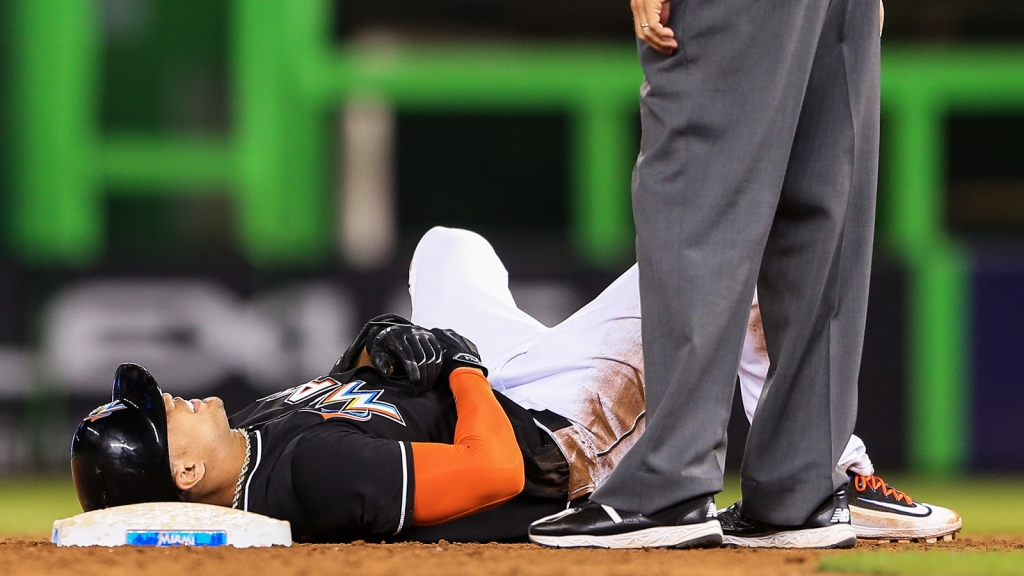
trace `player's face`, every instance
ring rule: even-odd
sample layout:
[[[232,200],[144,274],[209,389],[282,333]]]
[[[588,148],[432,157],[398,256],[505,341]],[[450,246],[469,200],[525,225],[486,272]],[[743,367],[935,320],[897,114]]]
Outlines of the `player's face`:
[[[167,414],[168,446],[172,460],[183,453],[201,457],[219,454],[219,444],[231,441],[231,433],[223,402],[219,398],[211,397],[201,400],[195,399],[187,400],[164,393],[163,398]]]

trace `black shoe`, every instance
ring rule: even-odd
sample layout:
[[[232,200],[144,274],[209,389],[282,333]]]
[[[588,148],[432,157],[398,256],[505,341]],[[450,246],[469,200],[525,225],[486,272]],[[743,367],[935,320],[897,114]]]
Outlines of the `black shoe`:
[[[638,548],[659,547],[691,548],[718,547],[722,544],[722,529],[715,517],[714,496],[704,496],[692,499],[650,516],[616,510],[610,506],[588,502],[536,521],[529,528],[529,537],[533,542],[547,546],[558,547]]]
[[[847,500],[845,487],[837,491],[823,504],[819,507],[803,525],[796,527],[778,526],[759,522],[743,515],[740,510],[741,500],[717,515],[723,530],[723,545],[731,547],[808,548],[852,548],[856,543],[857,537],[850,523],[850,511]]]

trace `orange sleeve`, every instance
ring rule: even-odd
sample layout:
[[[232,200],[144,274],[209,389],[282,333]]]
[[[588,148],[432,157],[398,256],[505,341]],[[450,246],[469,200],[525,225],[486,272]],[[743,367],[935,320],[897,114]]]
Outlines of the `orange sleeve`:
[[[524,462],[510,422],[495,397],[487,380],[478,369],[458,368],[451,375],[450,386],[456,401],[457,417],[454,444],[428,443],[411,443],[415,483],[414,493],[413,524],[424,526],[440,523],[494,507],[514,497],[522,491],[525,481]]]

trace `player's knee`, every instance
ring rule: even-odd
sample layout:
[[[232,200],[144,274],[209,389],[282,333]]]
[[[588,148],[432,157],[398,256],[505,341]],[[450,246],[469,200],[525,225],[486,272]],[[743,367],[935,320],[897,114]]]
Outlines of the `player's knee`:
[[[470,243],[486,242],[485,238],[474,232],[459,228],[452,228],[440,226],[434,226],[423,235],[419,243],[417,248],[430,248],[434,247],[449,248],[455,245],[460,245]]]
[[[442,251],[452,243],[455,230],[439,226],[435,226],[427,231],[418,242],[412,258],[411,266],[415,266],[417,262],[425,258],[429,258],[431,254],[437,253]]]
[[[489,251],[493,251],[489,243],[479,234],[464,229],[435,226],[426,232],[417,244],[410,267],[415,268],[419,262],[429,262],[433,267],[445,262],[451,262],[459,259],[460,255],[470,255],[482,249]]]

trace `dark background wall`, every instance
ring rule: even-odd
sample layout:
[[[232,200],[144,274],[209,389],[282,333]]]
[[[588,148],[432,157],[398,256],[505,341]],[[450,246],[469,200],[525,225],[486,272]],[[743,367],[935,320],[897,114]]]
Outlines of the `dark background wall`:
[[[368,27],[399,29],[419,34],[491,37],[495,35],[546,39],[629,38],[632,34],[631,14],[627,0],[565,0],[556,4],[537,0],[495,0],[488,2],[473,0],[395,0],[386,12],[371,3],[338,1],[336,30],[339,37],[344,37]],[[1018,40],[1024,37],[1024,5],[1014,0],[886,0],[886,39],[893,40],[935,41],[990,40]]]
[[[98,278],[206,278],[224,285],[244,297],[306,279],[326,279],[351,289],[361,318],[387,309],[404,280],[404,266],[419,235],[434,223],[479,229],[492,239],[514,277],[529,281],[558,281],[570,287],[581,302],[597,294],[629,261],[612,270],[590,269],[573,251],[567,239],[569,189],[566,118],[560,115],[416,114],[398,116],[397,185],[401,245],[391,265],[376,273],[351,270],[337,260],[301,274],[260,271],[245,263],[234,243],[232,205],[226,200],[190,197],[110,196],[108,254],[100,264],[87,270],[46,269],[16,260],[4,244],[0,249],[0,345],[32,346],[38,343],[38,315],[51,295],[74,282]],[[1024,413],[1024,379],[1015,364],[1024,354],[1024,314],[1020,297],[1024,287],[1024,116],[952,116],[948,121],[948,225],[976,253],[972,464],[979,469],[1024,468],[1020,413]],[[227,0],[102,0],[105,33],[101,119],[106,130],[226,134],[231,122]],[[532,0],[394,0],[383,11],[379,3],[338,1],[334,29],[339,42],[356,41],[368,35],[483,40],[632,41],[632,24],[627,0],[567,0],[555,3]],[[859,433],[868,443],[874,460],[884,469],[900,469],[905,462],[904,272],[882,245],[876,255],[861,383]],[[1024,4],[1016,0],[889,0],[884,43],[917,42],[942,43],[1024,41]],[[4,223],[10,186],[10,110],[5,80],[0,83],[0,223]],[[10,53],[9,0],[0,0],[0,79],[8,78]],[[245,382],[226,381],[220,390],[236,405],[248,397]],[[730,464],[735,463],[746,430],[738,417],[731,428]],[[135,234],[138,222],[145,222],[146,234]]]

